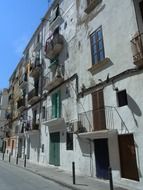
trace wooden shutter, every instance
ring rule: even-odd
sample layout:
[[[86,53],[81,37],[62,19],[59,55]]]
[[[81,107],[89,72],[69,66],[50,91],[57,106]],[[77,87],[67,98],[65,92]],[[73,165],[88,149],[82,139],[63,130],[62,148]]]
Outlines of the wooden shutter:
[[[139,176],[138,171],[136,158],[136,154],[134,140],[133,134],[128,134],[126,135],[120,135],[118,136],[119,144],[120,161],[121,169],[121,177],[134,180],[139,181]]]
[[[93,93],[92,94],[93,110],[93,122],[95,132],[97,130],[101,130],[106,129],[105,111],[104,105],[104,101],[103,90],[98,90],[100,91],[97,91]]]

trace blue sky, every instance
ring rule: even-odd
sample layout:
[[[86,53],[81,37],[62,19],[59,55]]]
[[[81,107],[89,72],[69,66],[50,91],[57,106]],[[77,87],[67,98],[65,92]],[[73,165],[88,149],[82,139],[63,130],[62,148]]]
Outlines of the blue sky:
[[[39,24],[46,11],[47,11],[48,5],[49,0],[4,0],[6,1],[1,1],[0,8],[0,62],[0,89],[5,88],[3,87],[8,87],[8,80],[19,61],[22,56],[22,53],[33,33]]]

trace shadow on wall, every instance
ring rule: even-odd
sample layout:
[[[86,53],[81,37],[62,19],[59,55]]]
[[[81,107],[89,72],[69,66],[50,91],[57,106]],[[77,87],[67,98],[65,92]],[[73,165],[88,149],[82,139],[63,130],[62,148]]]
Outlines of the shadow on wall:
[[[92,149],[91,144],[89,140],[84,140],[80,138],[78,138],[79,145],[82,152],[83,156],[90,157],[92,153]]]
[[[142,117],[142,113],[139,107],[133,98],[128,94],[127,96],[128,102],[128,106],[132,112],[134,114],[140,117],[141,115]]]
[[[132,113],[133,117],[134,120],[137,127],[138,127],[138,123],[135,117],[135,115],[139,117],[143,116],[142,115],[142,113],[138,105],[132,97],[128,94],[127,96],[128,102],[128,106]]]
[[[68,44],[66,40],[64,38],[63,36],[63,38],[64,46],[62,51],[59,56],[59,63],[61,66],[61,70],[63,77],[65,74],[65,62],[69,57],[69,52],[68,51],[69,47],[68,49]]]
[[[86,139],[78,138],[78,140],[81,152],[82,152],[82,156],[86,158],[89,158],[90,160],[90,167],[89,165],[90,169],[90,173],[92,177],[94,175],[93,162],[92,153],[93,155],[93,146],[92,148],[93,142],[90,140]]]
[[[39,162],[40,156],[40,146],[41,148],[40,141],[41,143],[40,138],[40,134],[34,134],[36,135],[32,135],[31,134],[30,139],[31,148],[35,150],[36,153],[37,151],[37,162]]]

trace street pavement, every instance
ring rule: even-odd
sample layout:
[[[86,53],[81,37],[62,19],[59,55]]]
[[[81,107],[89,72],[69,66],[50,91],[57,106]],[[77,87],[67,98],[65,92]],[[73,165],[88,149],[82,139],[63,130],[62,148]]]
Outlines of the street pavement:
[[[23,170],[22,168],[14,166],[15,165],[9,165],[5,162],[0,162],[0,190],[69,190],[69,189],[49,180],[45,179],[44,178],[40,176],[30,172],[27,170]]]
[[[77,176],[76,174],[76,184],[74,185],[72,181],[72,174],[55,167],[47,166],[42,166],[38,164],[34,164],[27,161],[26,163],[26,167],[24,167],[24,161],[23,159],[19,159],[18,161],[18,165],[16,165],[16,160],[15,158],[11,158],[10,164],[8,156],[5,155],[5,157],[3,161],[2,158],[2,154],[0,154],[0,166],[1,166],[3,162],[8,166],[11,167],[19,167],[20,169],[24,169],[28,171],[30,171],[30,173],[36,174],[44,178],[52,181],[57,183],[58,184],[71,189],[74,190],[110,190],[110,188],[109,181],[105,180],[99,180],[94,178],[83,176]],[[118,186],[114,184],[114,190],[133,190],[132,188],[128,189],[129,188],[118,187]],[[58,190],[58,189],[59,188],[55,189]],[[63,188],[62,188],[63,190],[65,189]],[[52,190],[54,189],[49,189]],[[0,176],[1,178],[1,174]],[[10,188],[9,190],[11,190]],[[29,190],[28,188],[27,190]],[[40,188],[41,190],[41,187]]]

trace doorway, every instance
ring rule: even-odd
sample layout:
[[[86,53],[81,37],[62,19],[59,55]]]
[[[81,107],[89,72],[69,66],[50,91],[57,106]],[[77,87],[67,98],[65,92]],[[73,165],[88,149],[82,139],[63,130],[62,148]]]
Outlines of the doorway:
[[[120,135],[118,136],[119,146],[120,159],[121,171],[121,177],[134,180],[139,181],[139,177],[138,173],[136,157],[135,146],[134,137],[133,139],[133,134],[127,134],[123,135]]]
[[[11,155],[13,155],[14,145],[14,140],[12,140],[12,144]]]
[[[94,150],[95,154],[96,168],[96,177],[102,179],[109,179],[108,171],[109,165],[109,157],[108,144],[108,140],[106,139],[98,139],[94,140]]]
[[[22,138],[19,138],[18,143],[18,155],[20,159],[22,156]]]
[[[50,153],[49,164],[56,165],[54,166],[59,166],[60,164],[60,133],[58,132],[54,133],[50,133]]]

